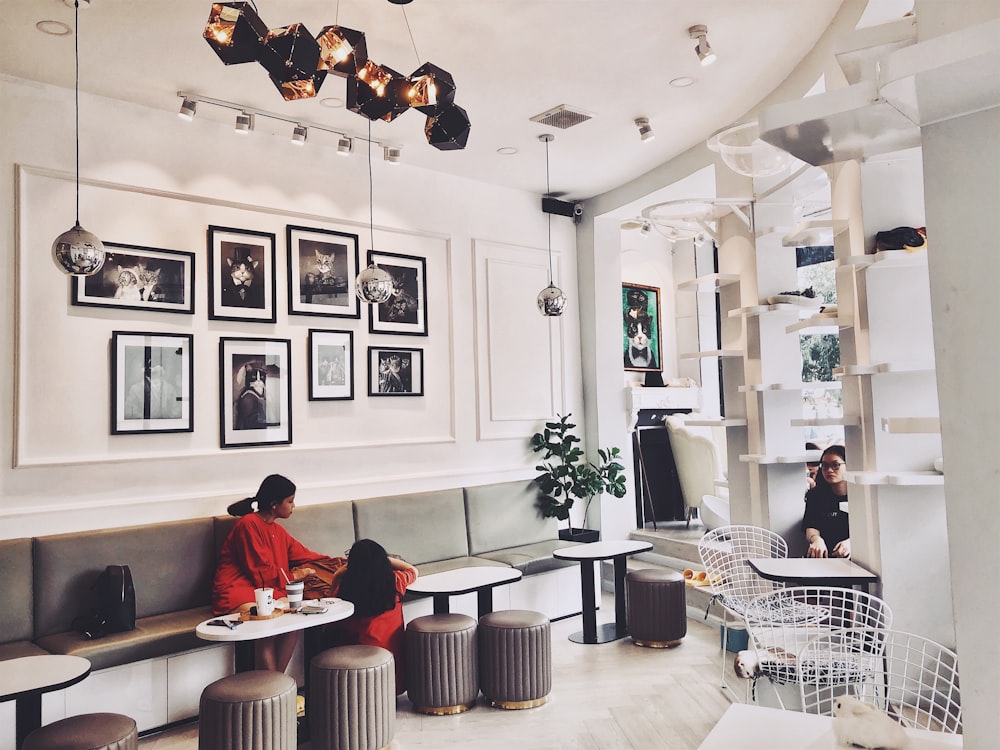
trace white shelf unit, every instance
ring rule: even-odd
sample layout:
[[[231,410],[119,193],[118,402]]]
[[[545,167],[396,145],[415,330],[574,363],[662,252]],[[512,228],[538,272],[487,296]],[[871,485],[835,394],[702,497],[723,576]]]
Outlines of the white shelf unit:
[[[811,418],[795,419],[791,420],[792,427],[811,427],[834,426],[860,426],[861,422],[860,416],[845,416],[841,417],[821,418]]]
[[[836,329],[847,327],[836,315],[831,315],[822,313],[818,313],[806,319],[786,327],[786,333],[828,333],[831,328]]]
[[[678,291],[709,292],[714,292],[726,286],[739,283],[740,277],[735,274],[728,274],[714,273],[680,283],[676,287]]]
[[[678,356],[682,359],[725,358],[734,358],[743,356],[742,350],[730,350],[711,350],[696,352],[682,353]]]
[[[782,246],[787,247],[796,247],[810,245],[833,245],[834,238],[846,229],[848,225],[846,220],[838,220],[828,219],[826,220],[813,220],[805,221],[796,226],[792,232],[782,237]]]

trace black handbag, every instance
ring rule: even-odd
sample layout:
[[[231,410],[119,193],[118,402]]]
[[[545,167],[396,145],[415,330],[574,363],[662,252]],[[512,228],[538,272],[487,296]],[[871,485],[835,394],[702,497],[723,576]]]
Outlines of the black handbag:
[[[135,589],[129,565],[108,565],[90,588],[94,593],[94,614],[77,617],[72,624],[73,628],[87,639],[99,638],[107,634],[135,630],[136,606]]]

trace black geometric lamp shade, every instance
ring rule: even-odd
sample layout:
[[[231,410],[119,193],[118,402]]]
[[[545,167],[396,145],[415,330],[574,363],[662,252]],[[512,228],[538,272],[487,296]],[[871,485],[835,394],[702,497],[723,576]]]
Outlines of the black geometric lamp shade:
[[[325,26],[316,38],[320,48],[320,68],[340,77],[353,78],[363,69],[368,61],[368,56],[365,36],[363,32],[336,25]]]
[[[456,88],[453,78],[450,73],[431,63],[425,63],[411,74],[410,102],[413,107],[427,115],[433,115],[438,106],[454,103]]]
[[[230,65],[256,61],[268,29],[249,2],[232,2],[230,3],[213,3],[208,21],[202,35],[224,63]]]
[[[462,107],[452,103],[438,108],[434,114],[428,116],[425,126],[425,134],[429,144],[440,150],[460,150],[465,148],[470,134],[471,126],[467,113]]]
[[[267,32],[260,58],[260,63],[269,73],[272,81],[287,101],[315,96],[326,76],[326,71],[318,70],[320,58],[320,46],[305,26],[300,23],[295,23],[288,26],[272,29]]]

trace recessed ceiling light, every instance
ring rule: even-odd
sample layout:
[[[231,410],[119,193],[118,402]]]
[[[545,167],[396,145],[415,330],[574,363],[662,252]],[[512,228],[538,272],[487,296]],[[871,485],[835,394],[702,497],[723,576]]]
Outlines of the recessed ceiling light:
[[[344,103],[343,99],[336,97],[328,97],[320,100],[320,105],[329,108],[336,108],[343,107]]]
[[[669,81],[669,85],[673,87],[682,88],[692,86],[696,81],[696,79],[686,76],[680,76]]]
[[[497,149],[497,153],[501,155],[513,155],[518,153],[518,149],[514,147],[510,146],[506,146]]]
[[[36,29],[46,34],[57,36],[62,36],[72,34],[71,28],[66,24],[60,21],[50,20],[43,20],[36,23]]]

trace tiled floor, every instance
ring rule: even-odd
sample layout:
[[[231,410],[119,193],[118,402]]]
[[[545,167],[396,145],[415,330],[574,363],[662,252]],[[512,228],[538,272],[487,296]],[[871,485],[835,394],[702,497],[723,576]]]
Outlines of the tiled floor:
[[[579,616],[553,623],[553,688],[546,705],[533,709],[507,712],[480,704],[468,712],[452,716],[426,716],[415,713],[404,695],[397,700],[397,728],[392,750],[475,748],[479,750],[611,750],[696,749],[729,704],[731,693],[720,689],[720,653],[718,629],[689,617],[687,637],[678,648],[663,650],[634,647],[628,639],[601,645],[583,645],[570,642],[567,635],[580,629]],[[196,750],[198,725],[193,724],[140,740],[140,750]],[[598,622],[613,620],[613,598],[605,593]],[[739,699],[743,697],[743,683],[730,679]]]

